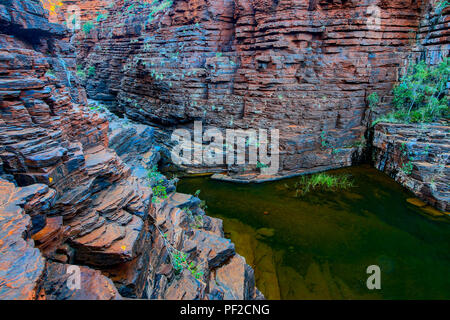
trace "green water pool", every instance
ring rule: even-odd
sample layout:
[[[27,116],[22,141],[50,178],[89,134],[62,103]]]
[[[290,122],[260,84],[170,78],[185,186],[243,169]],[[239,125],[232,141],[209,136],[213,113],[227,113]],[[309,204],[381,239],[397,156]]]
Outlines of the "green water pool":
[[[314,191],[296,198],[294,192],[286,187],[295,184],[296,178],[261,184],[236,184],[212,180],[208,177],[183,178],[179,183],[177,190],[184,193],[193,193],[197,190],[201,190],[199,197],[207,203],[207,215],[223,219],[225,234],[236,244],[236,249],[255,270],[256,285],[268,299],[450,299],[450,220],[447,216],[433,217],[420,208],[406,201],[414,196],[386,175],[369,166],[360,166],[330,171],[330,174],[350,174],[355,182],[355,187],[344,191]],[[369,274],[365,272],[369,265],[378,265],[381,271],[381,290],[368,290],[366,283]]]

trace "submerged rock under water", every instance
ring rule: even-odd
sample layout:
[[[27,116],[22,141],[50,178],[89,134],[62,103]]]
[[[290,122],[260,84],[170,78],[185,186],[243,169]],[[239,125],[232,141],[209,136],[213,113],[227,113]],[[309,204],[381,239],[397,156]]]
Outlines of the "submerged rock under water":
[[[201,189],[201,198],[207,202],[208,214],[223,219],[225,233],[235,244],[237,252],[246,258],[246,262],[254,268],[256,284],[267,299],[445,299],[450,297],[450,280],[445,276],[450,266],[450,220],[447,215],[435,216],[428,213],[429,206],[419,207],[411,203],[412,194],[386,175],[366,165],[328,172],[332,174],[352,174],[356,186],[344,191],[326,192],[317,190],[299,198],[286,191],[284,184],[292,184],[297,178],[262,184],[243,185],[211,180],[207,177],[187,178],[180,180],[177,189],[183,193]],[[369,265],[379,265],[381,270],[381,290],[369,290],[365,284],[369,275],[365,271]]]

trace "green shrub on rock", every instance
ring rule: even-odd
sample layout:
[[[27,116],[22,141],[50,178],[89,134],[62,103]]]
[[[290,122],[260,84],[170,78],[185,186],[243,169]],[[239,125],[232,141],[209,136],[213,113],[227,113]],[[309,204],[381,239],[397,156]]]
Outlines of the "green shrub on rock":
[[[96,71],[95,66],[91,66],[88,68],[87,75],[90,77],[94,77],[96,75]]]
[[[386,115],[374,121],[374,124],[381,122],[415,123],[432,122],[440,119],[444,119],[448,120],[450,116],[447,92],[447,84],[450,80],[450,58],[445,58],[440,64],[435,66],[428,66],[423,60],[410,66],[407,73],[403,76],[400,82],[393,90],[393,100],[394,110]]]
[[[90,31],[94,28],[94,25],[92,21],[87,21],[87,22],[83,24],[82,29],[86,36],[87,35],[91,32]]]

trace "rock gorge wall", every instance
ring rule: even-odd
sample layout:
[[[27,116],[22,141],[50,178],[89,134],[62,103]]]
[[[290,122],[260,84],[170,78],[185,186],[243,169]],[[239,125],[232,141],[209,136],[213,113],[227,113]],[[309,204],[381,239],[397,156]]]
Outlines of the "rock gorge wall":
[[[376,125],[374,129],[373,146],[373,157],[375,168],[385,172],[414,193],[419,198],[443,211],[450,212],[450,126],[443,124],[426,124],[422,125],[412,124],[396,124],[382,123]]]
[[[129,157],[120,151],[121,139],[127,133],[113,132],[110,144],[108,133],[109,126],[106,117],[92,112],[83,104],[77,104],[72,101],[82,101],[81,91],[73,90],[74,83],[68,81],[69,67],[60,81],[53,73],[57,66],[65,65],[60,61],[74,56],[73,48],[63,40],[69,34],[61,25],[49,23],[45,11],[37,0],[6,0],[0,6],[0,299],[119,299],[123,296],[133,298],[166,299],[250,299],[263,297],[255,287],[253,271],[235,251],[233,243],[223,238],[221,221],[205,216],[199,205],[199,199],[192,196],[171,192],[169,198],[152,202],[152,190],[147,180],[134,175],[126,162]],[[203,273],[196,277],[186,269],[180,273],[173,267],[171,250],[181,250]],[[79,289],[71,290],[67,282],[73,280],[74,265],[78,265],[81,282]],[[146,146],[146,135],[140,136],[137,146],[146,147],[149,153],[155,146]],[[192,227],[192,216],[201,216],[202,224]],[[150,164],[154,165],[158,157],[151,157]],[[122,159],[108,145],[116,148],[121,155]],[[170,185],[162,175],[159,180]]]
[[[77,35],[78,61],[86,69],[96,70],[86,80],[86,88],[90,98],[110,102],[116,111],[140,122],[171,127],[189,125],[195,120],[201,120],[204,124],[224,128],[275,128],[280,130],[281,144],[281,165],[284,173],[348,166],[361,154],[361,147],[369,118],[366,101],[368,95],[375,91],[384,99],[373,118],[389,109],[391,89],[408,58],[419,54],[412,50],[423,11],[428,3],[414,0],[384,1],[319,1],[297,0],[265,1],[224,0],[218,1],[194,0],[188,1],[176,0],[172,6],[152,16],[153,7],[146,2],[132,1],[117,1],[108,11],[108,18],[97,24],[87,35],[80,31]],[[82,12],[90,10],[96,1],[78,1]],[[370,8],[371,4],[380,7],[379,28]]]
[[[391,109],[391,89],[410,61],[424,59],[431,64],[438,64],[450,51],[450,9],[438,6],[439,1],[306,1],[175,1],[171,7],[155,16],[150,14],[153,9],[146,1],[117,2],[105,6],[99,1],[78,1],[83,17],[94,9],[108,16],[88,34],[78,33],[79,63],[96,70],[86,81],[88,94],[93,98],[109,102],[114,110],[140,122],[151,124],[159,123],[167,128],[188,125],[195,120],[200,120],[206,125],[234,128],[276,128],[281,130],[281,144],[282,174],[314,171],[349,165],[362,158],[367,135],[366,131],[372,121]],[[424,182],[412,184],[413,177],[430,176],[430,170],[423,172],[423,166],[413,166],[411,174],[406,176],[402,169],[403,164],[391,158],[393,150],[382,137],[387,132],[376,129],[372,160],[377,168],[389,174],[424,200],[443,210],[448,206],[449,199],[446,189],[448,159],[430,160],[432,176],[440,175],[442,179],[433,192],[422,190]],[[438,128],[435,153],[446,154],[447,136],[438,133],[449,129],[443,123],[432,128]],[[376,111],[368,112],[366,98],[374,91],[382,98]],[[389,135],[394,146],[401,146],[403,142],[420,148],[415,139]],[[380,164],[381,159],[390,159],[392,166]],[[240,182],[250,178],[240,175]],[[417,126],[416,131],[422,132],[423,128]],[[396,126],[386,126],[392,131]]]
[[[450,191],[449,187],[450,177],[450,126],[444,121],[432,124],[377,124],[373,129],[372,159],[376,168],[388,174],[424,201],[445,212],[450,211]],[[442,57],[448,57],[450,48],[450,7],[440,10],[430,6],[425,7],[415,43],[412,47],[412,53],[434,66],[442,61]],[[450,81],[446,87],[450,90]]]
[[[442,61],[442,57],[448,57],[450,49],[450,9],[448,6],[445,8],[436,8],[436,3],[439,1],[430,1],[429,5],[424,7],[420,24],[417,34],[417,40],[416,45],[413,49],[413,51],[417,51],[426,62],[434,65]]]

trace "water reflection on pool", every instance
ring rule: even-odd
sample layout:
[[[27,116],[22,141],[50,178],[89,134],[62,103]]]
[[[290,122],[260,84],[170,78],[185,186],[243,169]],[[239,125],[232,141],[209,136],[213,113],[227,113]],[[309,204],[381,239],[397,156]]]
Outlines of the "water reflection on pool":
[[[313,191],[300,198],[295,197],[295,191],[288,189],[298,178],[288,179],[270,183],[246,185],[215,181],[207,177],[183,178],[178,186],[178,192],[191,193],[201,189],[200,199],[207,201],[209,215],[223,219],[225,233],[236,245],[237,252],[245,257],[248,264],[255,268],[256,285],[268,299],[450,299],[450,219],[446,217],[434,217],[407,201],[412,195],[387,176],[368,166],[360,166],[328,172],[333,175],[343,173],[353,175],[356,187],[343,191]],[[368,290],[366,268],[370,265],[378,265],[381,269],[381,290]]]

